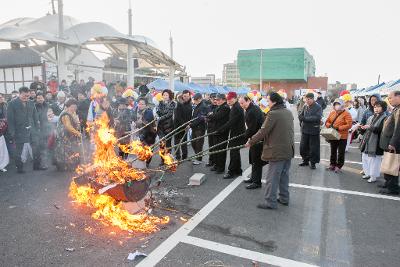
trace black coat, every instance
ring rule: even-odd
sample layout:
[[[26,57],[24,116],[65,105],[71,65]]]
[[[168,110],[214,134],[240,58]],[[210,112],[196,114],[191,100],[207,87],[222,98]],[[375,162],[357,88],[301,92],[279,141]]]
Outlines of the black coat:
[[[0,119],[6,119],[7,117],[7,103],[1,103],[0,106]]]
[[[54,102],[50,107],[53,111],[53,113],[57,116],[59,116],[64,109],[65,107],[65,103],[61,105],[58,105],[58,102]]]
[[[391,114],[389,115],[384,124],[380,140],[380,148],[387,150],[387,149],[389,145],[393,146],[396,150],[396,154],[400,154],[400,105],[396,107],[395,107]]]
[[[321,106],[317,103],[316,102],[310,106],[306,105],[304,105],[304,106],[298,117],[300,122],[301,130],[302,133],[312,135],[319,135],[320,133],[320,125],[322,117],[322,110]]]
[[[247,140],[253,136],[255,134],[256,134],[261,127],[264,121],[264,117],[263,113],[260,108],[252,103],[251,103],[245,112],[245,122],[247,127],[245,135],[245,139]]]
[[[88,113],[90,105],[90,100],[88,99],[83,99],[85,100],[78,101],[77,110],[77,114],[80,121],[80,124],[85,130],[86,126]]]
[[[218,132],[229,132],[231,138],[238,135],[245,133],[245,123],[244,112],[239,103],[237,101],[231,108],[229,115],[229,119],[225,124],[218,128]]]
[[[230,110],[229,106],[225,103],[224,104],[217,107],[216,110],[212,114],[208,116],[209,123],[214,123],[215,125],[215,129],[218,129],[224,125],[229,119]],[[229,132],[220,132],[219,135],[222,136],[227,137],[229,134]]]
[[[202,100],[193,110],[192,118],[198,118],[196,119],[190,123],[190,127],[194,130],[206,130],[206,120],[205,120],[209,111],[209,109],[204,100]]]
[[[191,120],[192,118],[192,102],[190,101],[189,101],[181,103],[182,102],[178,102],[177,106],[175,110],[175,119],[174,121],[175,127],[178,127]]]
[[[7,112],[8,132],[12,140],[19,144],[24,143],[29,143],[32,141],[37,141],[37,133],[39,122],[38,115],[34,103],[31,101],[29,101],[24,105],[20,99],[16,98],[8,104]]]
[[[325,101],[322,97],[318,97],[316,101],[321,107],[323,111],[327,106],[327,105]]]
[[[160,137],[162,137],[171,132],[174,128],[173,116],[176,107],[176,103],[172,101],[168,103],[166,103],[163,101],[161,101],[158,107],[156,112],[159,117],[163,117],[158,121],[158,125],[157,130]]]
[[[260,108],[252,103],[251,103],[245,112],[245,120],[247,128],[245,134],[245,140],[247,140],[257,133],[261,127],[264,121],[264,115]],[[260,164],[260,165],[265,163],[261,160],[263,145],[262,141],[259,143],[254,145],[250,147],[249,152],[249,163],[252,164],[256,163]]]
[[[215,121],[208,120],[210,119],[208,118],[207,128],[209,133],[214,132],[216,129],[216,125]],[[211,105],[210,107],[209,114],[215,114],[218,107],[217,105]]]

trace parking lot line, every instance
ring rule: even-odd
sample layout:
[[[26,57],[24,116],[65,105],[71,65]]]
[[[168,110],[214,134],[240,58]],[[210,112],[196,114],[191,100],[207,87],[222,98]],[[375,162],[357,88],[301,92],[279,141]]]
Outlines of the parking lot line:
[[[242,176],[240,176],[234,180],[209,202],[197,213],[176,231],[170,236],[137,265],[137,267],[144,267],[155,266],[159,262],[178,244],[200,223],[227,197],[234,191],[251,172],[251,166],[244,171]]]
[[[338,193],[345,194],[361,196],[370,197],[374,198],[391,200],[400,201],[400,197],[397,197],[385,195],[375,194],[362,192],[358,191],[346,190],[339,189],[326,187],[313,186],[301,184],[291,183],[289,185],[290,187],[301,188],[316,190],[321,191]]]
[[[362,165],[362,162],[354,161],[345,161],[345,163],[351,164],[355,164]],[[329,162],[331,161],[329,159],[325,159],[321,158],[320,161],[324,161]],[[302,157],[300,156],[296,156],[293,158],[298,159],[302,159]]]
[[[355,146],[347,146],[352,149],[356,149],[359,150],[359,147]],[[324,143],[320,143],[320,146],[330,146],[330,144]],[[300,142],[299,141],[295,141],[295,144],[300,144]]]
[[[218,252],[242,258],[245,258],[253,261],[260,262],[277,266],[294,267],[313,267],[317,266],[284,258],[249,250],[231,246],[219,243],[190,236],[185,236],[182,240],[183,244],[184,243]]]

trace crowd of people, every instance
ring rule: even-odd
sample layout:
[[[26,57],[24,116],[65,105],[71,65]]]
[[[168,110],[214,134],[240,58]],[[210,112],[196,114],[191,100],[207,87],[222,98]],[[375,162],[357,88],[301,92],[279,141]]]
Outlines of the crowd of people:
[[[333,101],[333,108],[325,120],[323,117],[323,112],[324,106],[318,103],[314,98],[314,94],[310,93],[306,94],[303,99],[304,105],[298,109],[301,131],[300,154],[303,160],[300,166],[310,166],[311,169],[315,169],[320,160],[320,134],[321,124],[328,128],[332,128],[336,130],[340,136],[338,140],[327,140],[330,144],[330,166],[326,169],[336,172],[340,172],[345,162],[345,155],[349,148],[351,143],[358,141],[361,154],[363,171],[361,173],[363,179],[366,179],[370,183],[375,183],[381,175],[381,169],[382,157],[385,151],[400,154],[400,126],[399,122],[400,116],[400,91],[392,91],[384,102],[379,94],[369,96],[367,100],[366,96],[353,98],[347,93],[338,98]],[[383,194],[398,195],[399,193],[398,176],[385,173],[383,175],[385,182],[377,186],[382,188],[379,192]]]
[[[33,170],[46,170],[52,162],[59,171],[74,170],[82,161],[83,151],[90,151],[88,145],[91,135],[86,130],[88,125],[105,114],[110,128],[114,128],[120,144],[127,144],[133,139],[140,140],[144,145],[151,146],[159,139],[165,138],[166,149],[172,149],[177,161],[188,159],[187,140],[191,140],[191,145],[195,154],[191,164],[198,165],[203,163],[202,153],[205,141],[208,141],[209,156],[207,166],[217,174],[224,174],[223,179],[231,179],[243,174],[240,148],[249,147],[248,160],[252,167],[251,176],[244,181],[248,190],[261,188],[263,166],[267,164],[265,201],[257,206],[263,209],[276,209],[278,204],[289,205],[289,171],[294,153],[294,118],[283,95],[272,91],[266,97],[239,96],[235,93],[203,95],[186,90],[176,95],[169,88],[162,91],[159,99],[155,99],[154,92],[143,84],[136,89],[129,87],[123,82],[105,86],[104,82],[97,83],[93,80],[74,82],[69,85],[63,80],[60,84],[53,78],[46,86],[36,78],[29,88],[21,87],[18,92],[13,92],[9,101],[0,95],[0,169],[5,172],[9,153],[12,157],[18,173],[25,173],[24,164],[30,156],[33,161]],[[310,92],[301,98],[298,107],[298,117],[301,128],[300,154],[303,160],[300,165],[315,169],[320,160],[320,131],[322,126],[337,130],[340,136],[339,140],[330,140],[331,153],[329,170],[339,172],[344,165],[346,148],[355,140],[360,140],[363,166],[363,178],[372,184],[380,175],[380,165],[384,151],[400,152],[400,129],[399,118],[400,92],[391,92],[388,98],[389,105],[376,95],[366,98],[347,99],[342,97],[334,100],[332,110],[325,120],[322,112],[329,105],[319,92],[317,96]],[[398,177],[384,173],[385,183],[381,192],[387,194],[399,194]],[[120,150],[118,155],[125,160],[129,155]],[[184,130],[172,135],[173,131],[185,125]],[[227,150],[231,155],[227,165]]]

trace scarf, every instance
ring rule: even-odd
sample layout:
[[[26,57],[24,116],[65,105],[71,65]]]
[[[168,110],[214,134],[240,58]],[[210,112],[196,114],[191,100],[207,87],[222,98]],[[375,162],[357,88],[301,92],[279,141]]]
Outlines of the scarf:
[[[386,117],[385,113],[383,111],[383,113],[372,116],[368,119],[367,124],[371,126],[370,127],[365,134],[365,135],[361,144],[361,151],[362,151],[367,154],[371,157],[376,157],[376,153],[379,143],[379,133],[375,133],[371,130],[374,128],[379,128],[382,122]]]

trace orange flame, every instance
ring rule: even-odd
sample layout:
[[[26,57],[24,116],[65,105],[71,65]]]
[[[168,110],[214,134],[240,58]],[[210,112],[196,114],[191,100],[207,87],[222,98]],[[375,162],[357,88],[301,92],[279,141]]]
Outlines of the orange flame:
[[[108,118],[105,112],[103,115],[92,124],[91,130],[94,134],[95,150],[93,154],[93,165],[81,165],[75,171],[80,174],[89,172],[93,173],[92,178],[98,183],[105,185],[112,183],[118,183],[122,184],[134,180],[146,179],[145,173],[136,170],[118,156],[115,151],[115,147],[118,141],[114,134],[114,130],[108,126]],[[123,230],[134,232],[152,233],[158,230],[158,225],[169,223],[169,217],[160,217],[150,216],[145,213],[131,214],[123,208],[122,203],[117,201],[110,196],[97,194],[95,189],[88,185],[79,186],[72,180],[69,190],[69,196],[77,203],[97,210],[91,215],[94,219],[99,220],[105,225],[111,225],[116,226]],[[134,154],[137,154],[139,158],[145,159],[152,156],[151,149],[133,141],[127,149]],[[91,234],[94,229],[84,229]]]
[[[94,189],[89,186],[78,186],[73,181],[70,186],[70,191],[69,195],[76,203],[97,209],[92,215],[92,218],[109,223],[114,226],[116,226],[123,230],[146,233],[151,233],[159,230],[158,225],[167,224],[169,221],[169,217],[167,216],[161,218],[153,216],[150,216],[144,213],[136,214],[131,214],[122,207],[122,203],[116,201],[111,197],[107,195],[102,195],[96,194]]]
[[[166,147],[165,143],[161,141],[160,145],[159,154],[162,159],[163,159],[164,163],[168,168],[170,170],[174,172],[175,170],[176,172],[177,164],[175,160]]]
[[[139,160],[144,161],[146,161],[151,158],[153,154],[151,148],[148,146],[143,145],[140,141],[135,140],[130,143],[126,145],[120,144],[119,147],[124,153],[132,154],[137,155]]]
[[[97,119],[94,123],[94,131],[95,129],[94,140],[96,149],[93,155],[93,165],[96,166],[96,173],[95,177],[97,182],[104,185],[108,184],[111,182],[124,183],[133,180],[140,180],[145,178],[144,172],[138,172],[134,169],[126,162],[116,154],[114,147],[117,145],[117,140],[114,129],[109,128],[108,124],[109,120],[105,112],[100,119]],[[134,151],[139,153],[142,149],[134,147]],[[148,150],[146,150],[147,154]]]

